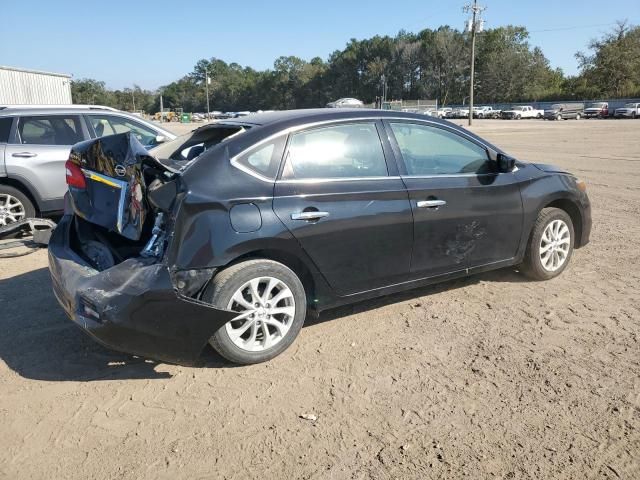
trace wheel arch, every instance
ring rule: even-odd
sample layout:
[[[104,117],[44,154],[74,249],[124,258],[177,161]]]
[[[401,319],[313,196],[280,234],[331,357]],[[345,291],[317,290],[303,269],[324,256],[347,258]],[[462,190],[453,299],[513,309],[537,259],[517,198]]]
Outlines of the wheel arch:
[[[569,216],[573,224],[574,232],[574,248],[579,248],[582,235],[583,224],[582,223],[582,216],[578,205],[572,200],[568,198],[560,198],[552,201],[543,206],[540,211],[545,208],[557,208],[566,212]]]
[[[22,182],[14,178],[6,177],[0,177],[0,185],[4,185],[12,187],[20,191],[31,201],[33,205],[36,210],[36,214],[40,214],[42,210],[41,205],[40,199],[30,187],[26,182]]]
[[[314,309],[318,306],[318,296],[322,290],[321,281],[318,276],[306,262],[294,254],[282,250],[274,249],[261,249],[245,253],[218,270],[217,274],[238,263],[248,260],[262,259],[275,261],[284,265],[293,271],[298,277],[303,285],[307,299],[307,304],[309,308]]]

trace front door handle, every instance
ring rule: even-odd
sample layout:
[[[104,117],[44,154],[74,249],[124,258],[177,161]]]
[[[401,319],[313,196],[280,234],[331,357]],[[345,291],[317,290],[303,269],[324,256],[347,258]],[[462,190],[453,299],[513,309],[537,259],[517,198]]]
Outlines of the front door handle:
[[[302,211],[304,212],[292,213],[291,216],[291,220],[301,220],[305,221],[316,220],[329,216],[329,212],[315,211]]]
[[[13,157],[28,158],[36,157],[37,155],[36,153],[26,152],[18,152],[12,154]]]
[[[417,207],[420,208],[438,208],[438,207],[446,205],[447,202],[443,200],[426,200],[422,201],[418,201],[417,203]]]

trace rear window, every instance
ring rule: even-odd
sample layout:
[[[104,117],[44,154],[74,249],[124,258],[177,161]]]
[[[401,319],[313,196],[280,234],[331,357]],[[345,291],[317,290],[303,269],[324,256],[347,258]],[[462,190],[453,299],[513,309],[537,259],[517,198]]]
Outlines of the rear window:
[[[40,145],[72,145],[83,140],[79,117],[75,116],[61,116],[43,116],[21,117],[18,124],[18,131],[19,143],[23,144]]]
[[[0,143],[8,143],[9,136],[11,128],[13,121],[13,117],[2,117],[0,120]]]
[[[209,149],[221,143],[226,139],[243,132],[250,128],[249,126],[228,125],[218,124],[217,126],[211,127],[202,127],[168,142],[166,142],[155,148],[151,152],[153,156],[161,160],[189,161],[194,159]]]

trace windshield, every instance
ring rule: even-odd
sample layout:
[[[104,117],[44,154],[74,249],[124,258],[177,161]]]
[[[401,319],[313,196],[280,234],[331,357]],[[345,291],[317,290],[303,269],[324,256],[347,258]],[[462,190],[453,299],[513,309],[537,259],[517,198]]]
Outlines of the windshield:
[[[169,142],[164,143],[150,151],[153,156],[159,160],[169,160],[187,163],[196,158],[209,149],[238,134],[242,133],[250,128],[250,126],[240,125],[220,124],[209,125],[196,129]]]
[[[627,103],[626,105],[625,103],[625,108],[636,108],[636,105],[638,104],[632,103]]]
[[[552,110],[558,110],[562,108],[562,105],[558,104],[554,104],[549,108]]]
[[[605,103],[594,103],[590,104],[589,108],[603,108],[605,105]]]

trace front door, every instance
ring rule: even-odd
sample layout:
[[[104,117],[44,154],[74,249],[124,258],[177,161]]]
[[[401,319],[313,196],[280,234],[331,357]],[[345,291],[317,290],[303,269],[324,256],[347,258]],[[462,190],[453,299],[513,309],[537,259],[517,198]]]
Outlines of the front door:
[[[346,295],[382,287],[407,278],[410,268],[413,224],[411,208],[403,182],[397,175],[396,167],[389,151],[385,151],[378,132],[380,126],[372,121],[334,124],[293,133],[290,137],[282,173],[276,184],[273,204],[275,212],[296,238],[338,295]]]
[[[414,244],[411,270],[416,276],[429,277],[508,260],[516,255],[521,236],[523,212],[519,186],[513,174],[496,172],[496,164],[489,159],[487,149],[474,139],[442,125],[390,121],[386,124],[395,143],[394,148],[402,161],[402,177],[408,190],[414,217]]]

